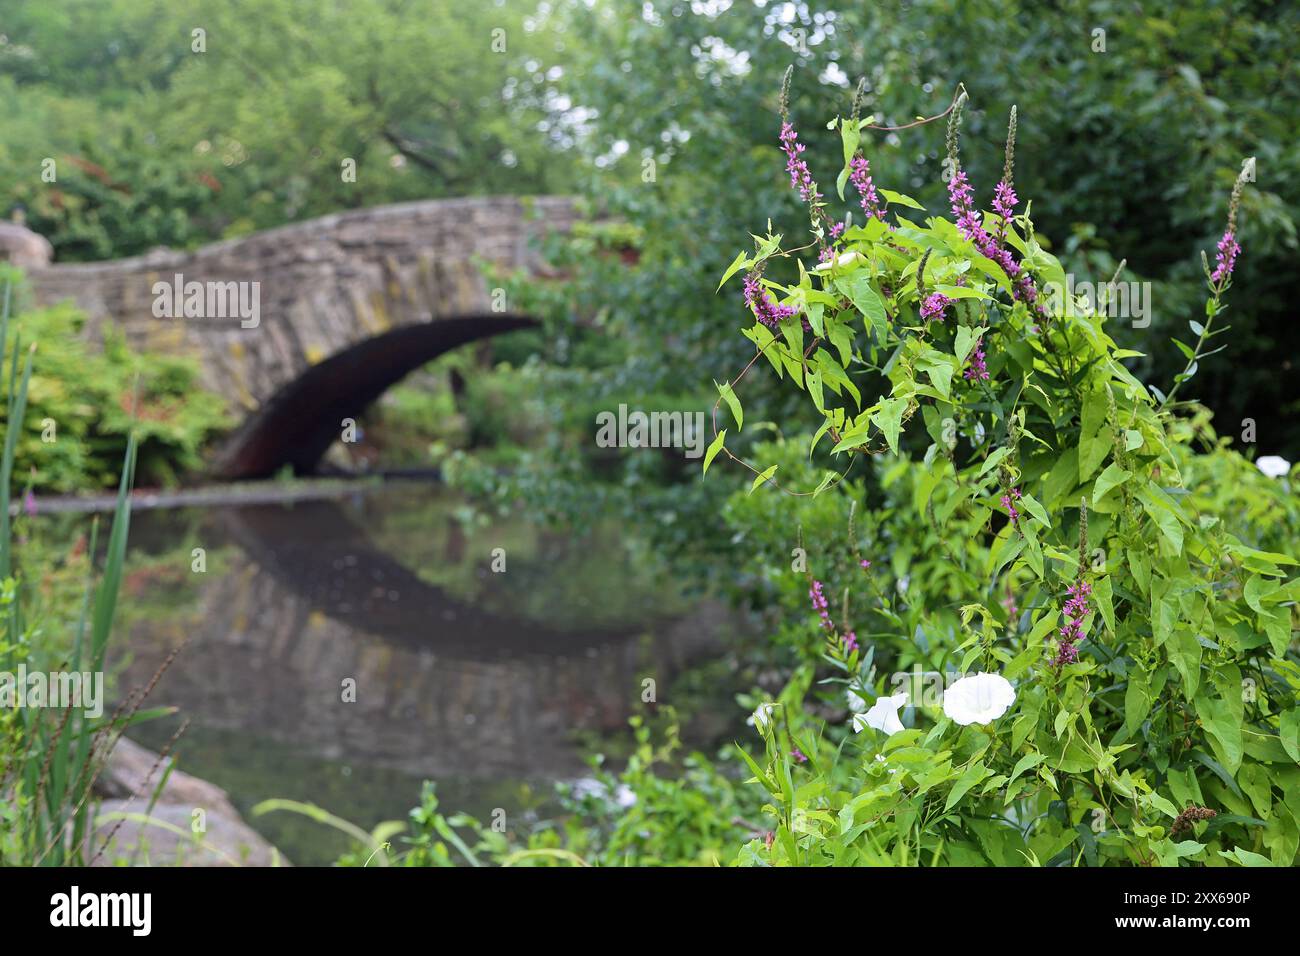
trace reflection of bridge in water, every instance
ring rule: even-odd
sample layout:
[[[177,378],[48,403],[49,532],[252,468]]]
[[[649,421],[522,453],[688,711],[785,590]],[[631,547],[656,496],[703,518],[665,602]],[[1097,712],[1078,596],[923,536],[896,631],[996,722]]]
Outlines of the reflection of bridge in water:
[[[228,573],[196,576],[200,593],[192,630],[137,625],[129,641],[134,656],[119,684],[125,689],[147,681],[165,655],[186,637],[190,639],[151,697],[151,703],[176,705],[198,725],[274,740],[308,756],[402,770],[413,775],[520,778],[581,772],[583,764],[571,738],[575,731],[620,732],[628,717],[647,708],[640,700],[642,679],[654,677],[661,702],[673,677],[686,664],[716,652],[725,615],[706,606],[682,622],[658,621],[620,631],[559,632],[494,607],[466,603],[424,581],[373,545],[337,503],[314,502],[289,508],[277,505],[228,508],[214,514],[210,548],[234,543],[248,560]],[[356,680],[356,702],[342,701],[342,681]]]

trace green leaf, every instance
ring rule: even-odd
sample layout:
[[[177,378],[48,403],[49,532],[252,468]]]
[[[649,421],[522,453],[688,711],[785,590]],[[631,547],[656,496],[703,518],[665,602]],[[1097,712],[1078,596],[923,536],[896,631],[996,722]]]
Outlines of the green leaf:
[[[821,373],[818,371],[810,369],[805,376],[805,384],[814,405],[819,412],[825,413],[825,407]]]
[[[1112,464],[1108,465],[1098,478],[1094,487],[1092,501],[1094,508],[1108,492],[1126,481],[1131,477],[1131,473],[1113,462]]]
[[[1300,708],[1294,708],[1283,713],[1279,721],[1279,734],[1283,748],[1293,761],[1300,763]]]
[[[1251,575],[1243,589],[1243,597],[1250,608],[1259,614],[1266,615],[1271,612],[1264,607],[1264,600],[1274,604],[1277,600],[1275,595],[1279,588],[1279,583],[1275,580],[1262,577],[1258,575]]]
[[[900,205],[924,211],[924,207],[912,197],[886,189],[880,188],[878,192],[890,205]]]
[[[772,465],[759,474],[754,480],[749,491],[750,494],[762,484],[769,480],[778,469],[779,465]]]
[[[1252,867],[1270,867],[1274,865],[1270,859],[1254,852],[1237,847],[1231,851],[1218,850],[1220,856],[1238,863],[1243,866]]]
[[[860,145],[861,139],[861,130],[858,123],[844,121],[842,117],[839,124],[841,133],[844,164],[846,168],[850,166],[852,160]]]
[[[841,366],[848,366],[853,353],[852,346],[854,334],[852,328],[845,322],[835,321],[829,329],[829,338],[839,354]]]
[[[736,396],[730,383],[725,384],[721,384],[714,382],[721,396],[727,404],[737,424],[738,431],[742,429],[743,425],[743,412],[737,396]]]
[[[1001,446],[993,451],[985,460],[976,476],[978,480],[990,471],[1010,454],[1010,449],[1005,446]]]
[[[851,276],[836,279],[834,285],[850,299],[858,310],[867,320],[875,331],[878,339],[883,341],[888,332],[887,314],[883,300],[871,285],[871,276],[865,271],[860,271]]]
[[[1041,546],[1038,540],[1036,529],[1032,525],[1026,524],[1021,527],[1025,542],[1024,556],[1026,561],[1034,572],[1036,577],[1041,580],[1045,578],[1045,566]]]
[[[1079,465],[1078,480],[1082,483],[1088,480],[1104,460],[1111,449],[1110,436],[1106,427],[1109,410],[1108,389],[1093,389],[1085,394],[1081,420],[1081,428],[1079,450]]]
[[[1174,510],[1151,491],[1151,485],[1140,491],[1138,495],[1145,510],[1155,522],[1175,554],[1181,552],[1183,544],[1183,530]]]
[[[885,436],[891,450],[897,452],[897,441],[901,427],[901,420],[907,404],[907,400],[903,398],[890,398],[882,401],[879,408],[870,417]]]
[[[1240,720],[1231,712],[1226,702],[1220,699],[1210,699],[1198,696],[1194,701],[1198,716],[1211,739],[1211,743],[1220,761],[1230,774],[1235,774],[1242,764],[1242,728]]]
[[[746,264],[747,260],[746,254],[742,251],[736,258],[724,273],[715,291],[715,295],[729,279]]]
[[[754,760],[740,744],[736,742],[735,746],[738,751],[756,778],[770,793],[774,795],[777,788],[775,784],[768,775]]]
[[[707,474],[708,469],[712,461],[724,446],[725,438],[727,433],[727,429],[722,429],[717,434],[707,450],[703,460],[703,474]]]
[[[1126,689],[1124,705],[1124,714],[1125,726],[1128,736],[1132,736],[1150,713],[1153,701],[1148,675],[1138,670],[1130,670],[1128,685]]]
[[[939,284],[935,286],[933,291],[938,292],[950,299],[975,299],[988,300],[992,297],[979,289],[967,286],[956,286]]]
[[[1047,513],[1043,507],[1032,495],[1024,494],[1019,502],[1024,509],[1030,515],[1047,529],[1051,529],[1051,523]]]
[[[1108,629],[1111,633],[1115,633],[1115,621],[1113,605],[1112,584],[1109,576],[1103,576],[1096,581],[1093,587],[1093,594],[1097,601],[1098,607]]]
[[[955,354],[960,363],[964,363],[973,349],[980,336],[973,330],[964,326],[959,326],[955,337]]]
[[[952,364],[952,357],[936,352],[929,352],[918,361],[918,368],[926,373],[937,391],[947,400],[950,396],[951,381],[955,370]]]
[[[1182,678],[1182,689],[1188,700],[1193,700],[1199,687],[1202,647],[1191,630],[1178,630],[1169,646],[1170,658]]]
[[[949,810],[976,784],[988,776],[990,772],[984,765],[983,761],[978,761],[966,770],[958,779],[949,793],[945,806],[945,813]]]
[[[1014,768],[1008,784],[1015,781],[1021,774],[1043,762],[1047,757],[1041,753],[1035,752],[1026,755],[1017,762]]]
[[[1234,794],[1239,797],[1244,797],[1232,774],[1228,773],[1220,763],[1199,750],[1190,752],[1191,757],[1199,762],[1217,776],[1230,790]]]
[[[821,338],[825,338],[824,323],[824,319],[825,305],[820,302],[809,302],[805,310],[812,330],[815,337]]]

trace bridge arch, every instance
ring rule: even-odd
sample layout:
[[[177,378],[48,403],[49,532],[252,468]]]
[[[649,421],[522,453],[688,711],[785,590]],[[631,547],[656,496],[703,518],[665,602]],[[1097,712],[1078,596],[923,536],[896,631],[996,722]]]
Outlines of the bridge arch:
[[[299,474],[312,471],[333,442],[340,438],[344,419],[358,419],[365,409],[386,390],[415,369],[463,344],[539,324],[526,316],[478,315],[452,317],[406,326],[376,335],[312,366],[266,400],[223,442],[209,468],[213,476],[229,480],[268,477],[287,465]]]
[[[162,249],[137,257],[98,263],[33,266],[28,272],[38,305],[70,299],[88,315],[86,335],[99,340],[104,322],[114,322],[136,349],[198,358],[203,386],[225,396],[241,413],[241,425],[219,449],[212,470],[223,478],[251,477],[274,472],[273,461],[309,468],[329,444],[315,451],[328,432],[332,441],[339,436],[341,418],[352,417],[400,377],[456,345],[527,326],[528,320],[505,307],[484,278],[484,266],[540,274],[544,268],[537,242],[549,231],[567,231],[578,217],[573,200],[562,197],[476,197],[397,204],[339,213],[184,252]],[[219,314],[174,318],[176,302],[160,310],[158,289],[193,284],[222,291],[222,303],[238,294],[258,307],[255,322],[217,308]],[[302,452],[288,448],[290,435],[303,440]]]

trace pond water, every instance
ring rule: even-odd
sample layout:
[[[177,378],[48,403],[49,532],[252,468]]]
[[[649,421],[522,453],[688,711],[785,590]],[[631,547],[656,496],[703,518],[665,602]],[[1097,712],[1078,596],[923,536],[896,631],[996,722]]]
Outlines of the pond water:
[[[402,819],[419,800],[421,780],[435,781],[442,808],[490,819],[494,807],[512,815],[548,812],[557,782],[585,776],[587,754],[598,748],[614,757],[626,746],[628,717],[654,709],[641,698],[650,679],[658,703],[686,704],[688,742],[706,744],[743,731],[721,658],[741,623],[716,602],[687,592],[680,582],[652,579],[615,528],[568,534],[540,529],[523,518],[477,520],[459,497],[433,484],[396,483],[333,500],[144,511],[133,514],[130,554],[108,663],[120,693],[148,684],[164,661],[176,652],[145,706],[175,705],[178,715],[133,727],[131,738],[158,749],[167,743],[184,719],[190,721],[176,746],[180,768],[223,787],[249,822],[298,864],[326,864],[348,846],[342,836],[296,815],[274,813],[252,818],[249,809],[263,799],[278,797],[312,802],[368,830],[383,820]],[[206,570],[193,571],[195,548],[202,548]]]

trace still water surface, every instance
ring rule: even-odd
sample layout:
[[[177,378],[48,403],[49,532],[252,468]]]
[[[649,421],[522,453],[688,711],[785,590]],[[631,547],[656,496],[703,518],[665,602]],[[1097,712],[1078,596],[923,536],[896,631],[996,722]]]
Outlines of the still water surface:
[[[147,703],[177,706],[178,716],[141,725],[130,735],[147,746],[162,747],[186,718],[190,723],[177,746],[181,768],[224,787],[247,820],[298,863],[328,863],[347,843],[319,825],[284,813],[249,818],[251,806],[272,796],[313,802],[367,829],[386,819],[402,819],[419,798],[421,780],[434,780],[444,811],[464,810],[486,820],[497,806],[515,815],[548,810],[556,781],[581,778],[593,748],[616,754],[626,744],[628,716],[647,712],[642,692],[652,678],[659,703],[673,703],[673,681],[718,659],[739,626],[737,618],[673,581],[651,580],[624,540],[608,529],[572,534],[543,530],[520,518],[477,520],[456,495],[434,485],[398,483],[332,500],[140,512],[133,516],[130,559],[109,662],[121,691],[146,684],[170,653],[178,651]],[[737,733],[743,722],[726,681],[696,681],[690,704],[697,743]],[[191,571],[194,548],[205,549],[206,572]],[[346,681],[355,681],[355,702],[344,701]]]

